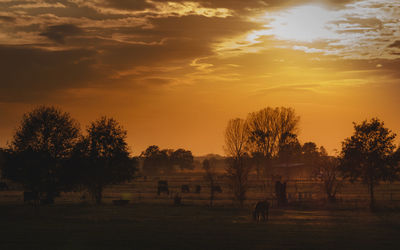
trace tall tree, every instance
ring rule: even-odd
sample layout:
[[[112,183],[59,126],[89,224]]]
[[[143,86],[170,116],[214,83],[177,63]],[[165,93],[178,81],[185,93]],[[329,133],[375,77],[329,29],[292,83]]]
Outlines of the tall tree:
[[[277,158],[281,163],[289,164],[290,163],[295,163],[295,162],[300,160],[301,156],[301,148],[302,148],[297,138],[297,135],[293,134],[289,136],[286,136],[282,141],[280,145],[278,153]]]
[[[71,180],[67,178],[65,174],[67,166],[66,162],[70,156],[79,138],[79,126],[77,122],[71,118],[69,114],[62,111],[54,107],[41,106],[24,115],[19,127],[17,128],[12,141],[10,145],[10,149],[4,169],[4,174],[6,178],[23,184],[24,188],[36,193],[39,198],[43,192],[46,194],[48,199],[53,200],[56,194],[61,191],[68,189]]]
[[[117,184],[132,179],[137,167],[137,163],[136,159],[130,159],[128,148],[126,141],[127,132],[119,124],[114,118],[101,117],[100,119],[91,123],[87,130],[87,135],[83,138],[76,148],[75,155],[79,163],[80,181],[83,186],[87,188],[89,192],[95,200],[98,205],[102,200],[102,194],[105,187],[112,184]]]
[[[355,181],[359,179],[367,186],[370,194],[370,206],[372,210],[375,206],[374,197],[374,188],[380,182],[394,173],[393,168],[397,168],[397,164],[393,164],[392,158],[395,147],[394,142],[396,135],[390,130],[384,126],[384,122],[376,118],[374,118],[369,121],[366,120],[359,124],[354,123],[354,133],[350,138],[346,138],[342,144],[341,161],[341,167],[345,177],[349,177],[351,181]]]
[[[229,157],[227,161],[227,166],[226,170],[234,196],[234,197],[239,203],[242,207],[245,200],[248,187],[248,176],[251,168],[248,159],[247,148],[248,134],[248,129],[246,121],[238,118],[229,121],[225,131],[225,151]]]
[[[254,154],[262,154],[265,160],[265,165],[264,172],[267,172],[268,165],[273,158],[277,156],[279,152],[286,144],[291,142],[290,138],[295,138],[298,129],[299,117],[292,108],[287,108],[283,107],[277,108],[272,108],[268,107],[257,112],[250,113],[247,118],[248,130],[248,139],[250,151]]]

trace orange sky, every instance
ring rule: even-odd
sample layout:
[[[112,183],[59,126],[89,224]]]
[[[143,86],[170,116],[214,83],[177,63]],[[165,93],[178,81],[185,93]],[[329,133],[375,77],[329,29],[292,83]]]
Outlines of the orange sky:
[[[396,0],[327,0],[323,1],[301,0],[281,0],[248,1],[234,0],[195,1],[106,0],[20,1],[0,0],[0,146],[6,146],[23,113],[40,104],[55,105],[72,114],[84,127],[91,121],[102,115],[114,116],[128,131],[128,141],[133,154],[138,154],[148,146],[155,144],[163,148],[183,148],[192,150],[194,154],[223,153],[223,132],[228,120],[237,117],[245,118],[248,113],[269,106],[293,107],[301,117],[299,138],[303,142],[312,141],[324,146],[332,153],[334,149],[340,149],[340,142],[352,133],[352,122],[379,116],[395,133],[400,133],[399,99],[400,87],[400,3]]]

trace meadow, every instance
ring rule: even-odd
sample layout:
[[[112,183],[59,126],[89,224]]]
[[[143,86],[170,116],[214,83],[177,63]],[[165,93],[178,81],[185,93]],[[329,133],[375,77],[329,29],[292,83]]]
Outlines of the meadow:
[[[202,206],[176,206],[159,204],[133,204],[122,207],[107,205],[100,206],[72,204],[73,205],[58,205],[34,208],[21,205],[0,205],[1,222],[0,233],[0,249],[165,249],[331,249],[399,249],[398,236],[400,232],[400,216],[396,213],[372,213],[365,211],[344,210],[340,211],[285,209],[271,209],[270,220],[266,223],[255,224],[251,219],[248,210],[229,207],[216,207],[212,209]]]
[[[216,194],[215,207],[208,207],[209,189],[201,174],[192,174],[170,176],[138,178],[128,183],[113,186],[105,190],[103,205],[95,206],[85,192],[64,193],[56,201],[54,205],[34,207],[23,203],[22,190],[17,189],[0,192],[0,249],[267,249],[398,249],[400,245],[397,241],[400,230],[400,215],[399,210],[400,184],[384,184],[379,186],[376,192],[378,203],[387,209],[372,214],[368,209],[368,194],[366,188],[359,184],[345,184],[338,195],[338,202],[332,206],[324,201],[324,195],[319,184],[310,180],[294,180],[288,182],[289,206],[278,209],[273,201],[273,184],[271,180],[258,180],[252,175],[247,200],[243,208],[238,208],[231,199],[232,195],[225,180],[221,177],[218,182],[224,192]],[[257,224],[253,221],[251,215],[252,207],[256,201],[267,197],[272,203],[269,222]],[[157,195],[157,180],[168,180],[170,194]],[[111,201],[116,199],[129,199],[131,203],[126,206],[114,206]],[[173,206],[173,197],[177,192],[182,196],[183,206]],[[190,193],[181,193],[181,185],[189,185]],[[194,185],[202,185],[201,193],[194,193]]]

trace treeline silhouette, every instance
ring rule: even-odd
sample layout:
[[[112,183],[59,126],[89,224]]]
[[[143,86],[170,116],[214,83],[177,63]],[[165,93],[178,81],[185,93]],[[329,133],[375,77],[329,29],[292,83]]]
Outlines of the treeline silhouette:
[[[295,113],[294,109],[283,107],[279,108],[268,108],[249,114],[246,119],[237,118],[229,121],[225,131],[225,151],[229,157],[227,171],[235,198],[241,206],[245,200],[248,187],[248,177],[250,172],[255,169],[258,175],[271,176],[273,166],[279,164],[301,163],[310,165],[313,170],[313,177],[321,182],[323,189],[330,201],[335,201],[335,195],[345,179],[352,182],[360,181],[367,186],[370,194],[370,206],[372,210],[375,206],[374,189],[381,181],[392,181],[399,180],[400,163],[400,149],[395,146],[394,141],[397,135],[384,126],[384,122],[376,118],[366,120],[359,124],[354,123],[354,134],[350,137],[345,139],[342,144],[342,149],[339,155],[335,157],[328,155],[323,147],[317,148],[315,143],[309,142],[301,145],[297,137],[299,118]],[[277,182],[275,192],[278,203],[286,203],[285,183]]]
[[[182,170],[192,170],[195,168],[194,163],[194,158],[191,151],[183,149],[174,150],[172,149],[165,149],[161,150],[158,146],[152,145],[147,148],[140,156],[143,160],[143,165],[142,169],[144,174],[150,175],[159,174],[170,174],[174,172],[177,167]]]
[[[137,157],[131,157],[126,140],[127,132],[114,118],[102,117],[90,123],[85,132],[81,132],[78,122],[67,113],[53,107],[41,106],[25,114],[7,148],[0,150],[0,160],[2,177],[21,184],[35,202],[42,200],[46,203],[53,203],[60,193],[85,189],[97,203],[102,203],[103,191],[107,186],[131,180],[138,175],[140,167],[143,175],[170,175],[179,170],[193,170],[195,166],[194,158],[191,151],[183,149],[161,149],[155,145],[150,146]],[[283,166],[296,168],[307,166],[310,170],[310,176],[321,183],[329,201],[334,202],[338,191],[346,180],[354,182],[359,181],[366,185],[369,191],[371,208],[375,207],[374,194],[375,186],[382,181],[394,182],[399,179],[400,150],[393,144],[397,135],[384,126],[384,122],[376,118],[366,120],[359,124],[354,123],[354,134],[343,141],[341,152],[336,156],[329,156],[323,146],[319,147],[313,142],[300,143],[298,136],[300,118],[293,109],[283,107],[273,108],[269,107],[249,114],[245,119],[237,118],[229,121],[225,130],[225,150],[227,157],[220,159],[213,157],[203,160],[202,165],[205,179],[210,187],[210,207],[215,196],[214,185],[219,174],[216,167],[221,165],[221,161],[225,162],[224,174],[227,178],[235,200],[241,207],[247,197],[249,185],[249,175],[255,173],[258,178],[272,178],[279,173],[275,172],[274,168]],[[286,205],[286,183],[277,181],[275,185],[275,195],[279,205]]]
[[[70,114],[53,107],[41,106],[25,114],[13,137],[12,141],[7,149],[0,149],[0,161],[3,178],[22,184],[28,198],[33,200],[35,204],[40,203],[54,203],[54,199],[62,192],[81,190],[86,190],[98,204],[102,201],[103,191],[106,186],[131,180],[138,171],[139,157],[144,163],[143,170],[148,174],[172,173],[177,165],[181,169],[194,169],[192,152],[183,149],[173,150],[161,150],[156,146],[151,146],[138,157],[130,157],[126,140],[127,132],[114,118],[102,117],[90,123],[85,134],[81,133],[78,122],[71,118]]]

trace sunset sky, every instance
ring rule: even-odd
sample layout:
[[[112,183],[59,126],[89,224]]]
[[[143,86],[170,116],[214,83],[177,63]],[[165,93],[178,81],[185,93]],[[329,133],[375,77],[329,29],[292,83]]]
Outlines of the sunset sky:
[[[162,148],[183,148],[192,150],[193,154],[223,153],[223,133],[228,120],[237,117],[245,118],[248,113],[270,106],[293,107],[301,118],[299,139],[303,142],[313,141],[326,147],[331,153],[340,148],[340,142],[353,133],[352,121],[359,122],[367,118],[380,117],[395,133],[400,133],[400,1],[396,0],[263,0],[246,1],[241,0],[176,1],[140,0],[33,0],[29,1],[0,0],[0,146],[4,146],[11,140],[13,132],[24,113],[41,104],[54,105],[69,113],[81,123],[83,129],[93,120],[102,115],[114,116],[128,131],[128,142],[133,154],[138,154],[150,145],[158,145]]]

